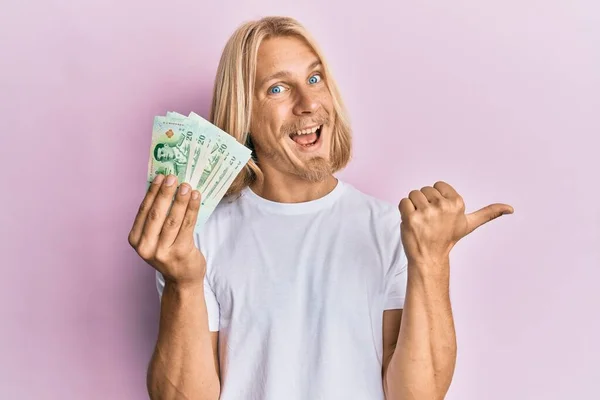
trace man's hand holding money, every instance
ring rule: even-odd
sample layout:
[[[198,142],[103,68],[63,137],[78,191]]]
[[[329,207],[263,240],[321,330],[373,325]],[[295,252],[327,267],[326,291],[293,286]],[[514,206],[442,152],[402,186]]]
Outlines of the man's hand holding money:
[[[161,273],[165,279],[179,286],[193,286],[202,284],[206,268],[205,258],[195,245],[193,238],[193,234],[200,206],[200,193],[184,183],[177,188],[177,178],[173,175],[165,176],[157,175],[151,184],[142,202],[129,235],[129,242],[139,255],[143,259]]]

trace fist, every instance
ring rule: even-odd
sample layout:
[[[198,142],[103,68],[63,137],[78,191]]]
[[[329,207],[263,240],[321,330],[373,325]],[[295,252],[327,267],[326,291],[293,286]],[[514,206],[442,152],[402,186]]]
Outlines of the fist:
[[[139,256],[164,276],[166,282],[171,282],[181,286],[202,284],[206,268],[205,258],[194,244],[193,233],[200,205],[200,195],[198,191],[191,191],[191,187],[185,183],[177,188],[177,178],[173,175],[157,175],[148,190],[140,206],[128,238],[130,245],[135,249]]]
[[[401,238],[408,260],[417,263],[443,262],[447,259],[451,250],[458,241],[482,225],[505,214],[510,214],[514,212],[511,206],[499,203],[490,205],[470,214],[465,214],[465,204],[462,197],[449,184],[440,181],[435,183],[433,187],[428,186],[410,192],[408,198],[404,198],[400,201],[399,208],[402,217],[401,230]]]

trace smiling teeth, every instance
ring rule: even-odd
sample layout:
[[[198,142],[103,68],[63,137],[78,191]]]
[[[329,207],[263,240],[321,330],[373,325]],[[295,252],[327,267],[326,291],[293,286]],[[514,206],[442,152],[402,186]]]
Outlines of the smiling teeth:
[[[315,133],[320,127],[321,126],[318,126],[311,129],[306,129],[300,130],[295,133],[297,135],[303,135]]]

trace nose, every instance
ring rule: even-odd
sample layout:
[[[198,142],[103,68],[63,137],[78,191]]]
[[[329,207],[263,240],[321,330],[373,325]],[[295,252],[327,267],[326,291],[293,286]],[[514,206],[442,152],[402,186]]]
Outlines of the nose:
[[[320,105],[318,100],[318,96],[314,93],[312,93],[308,90],[304,89],[304,90],[301,89],[297,91],[296,101],[294,105],[293,111],[295,115],[300,116],[312,115],[319,109]]]

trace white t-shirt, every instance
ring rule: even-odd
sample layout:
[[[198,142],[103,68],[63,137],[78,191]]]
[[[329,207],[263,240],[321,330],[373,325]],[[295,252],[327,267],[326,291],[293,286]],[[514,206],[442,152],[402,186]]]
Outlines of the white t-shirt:
[[[221,375],[221,400],[383,400],[382,371],[382,316],[384,310],[403,308],[407,278],[407,261],[400,237],[400,214],[397,207],[362,193],[339,179],[335,189],[320,199],[302,203],[277,203],[260,198],[247,187],[238,198],[222,201],[199,234],[195,235],[197,245],[207,260],[205,291],[210,331],[219,331],[219,355]],[[165,282],[157,272],[157,285],[160,295]]]

